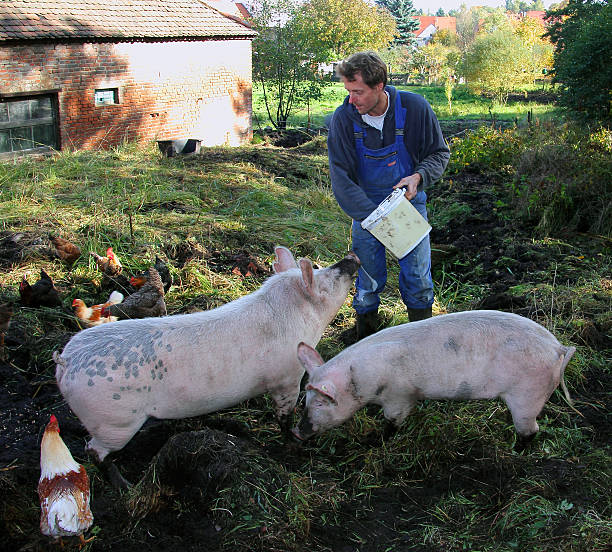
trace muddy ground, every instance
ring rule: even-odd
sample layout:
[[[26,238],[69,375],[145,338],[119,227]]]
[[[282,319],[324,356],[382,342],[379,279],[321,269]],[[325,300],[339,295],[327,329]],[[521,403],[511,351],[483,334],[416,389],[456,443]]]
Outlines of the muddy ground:
[[[28,348],[32,341],[18,324],[10,327],[6,337],[8,359],[0,362],[0,550],[58,550],[38,530],[39,513],[36,487],[38,479],[40,438],[51,411],[60,419],[62,435],[78,461],[86,462],[92,479],[92,508],[98,530],[96,539],[87,545],[88,550],[111,550],[117,552],[177,550],[235,550],[223,544],[237,524],[224,522],[215,512],[216,499],[221,490],[236,489],[254,473],[275,472],[281,481],[293,469],[307,474],[313,451],[287,443],[275,433],[273,418],[262,398],[248,404],[263,417],[250,425],[241,417],[210,415],[191,420],[150,422],[114,459],[125,477],[133,482],[141,481],[139,499],[112,489],[104,472],[97,469],[84,454],[85,430],[63,402],[52,378],[48,359],[40,359]],[[487,293],[468,307],[507,310],[534,318],[541,307],[530,293],[516,293],[516,286],[524,284],[526,290],[551,280],[551,267],[555,267],[556,282],[570,283],[579,280],[585,262],[600,263],[606,243],[590,237],[571,236],[554,247],[547,247],[531,239],[531,229],[521,228],[512,220],[500,215],[499,198],[490,177],[466,172],[443,183],[430,193],[430,200],[462,202],[471,208],[468,217],[433,229],[431,237],[434,248],[434,270],[445,270],[464,283],[488,283]],[[479,461],[492,453],[476,446],[443,477],[434,474],[407,487],[392,485],[373,489],[367,504],[352,499],[340,505],[334,525],[323,523],[318,515],[308,522],[306,541],[292,544],[294,550],[327,550],[337,552],[376,552],[384,550],[429,550],[427,546],[405,541],[403,524],[425,522],[424,507],[449,491],[459,491],[475,482],[500,494],[509,480],[526,470],[525,458],[495,464]],[[587,379],[577,392],[605,408],[580,407],[585,418],[580,422],[590,427],[595,441],[606,443],[612,438],[610,412],[609,380],[600,375]],[[580,463],[551,460],[535,467],[541,478],[559,480],[561,485],[579,485],[581,473]],[[594,318],[575,334],[576,340],[597,350],[611,349],[610,330]],[[240,550],[283,550],[283,543],[266,534],[272,530],[263,525],[245,530]],[[59,349],[77,329],[67,322],[62,326],[53,325],[38,339],[54,341]],[[217,270],[249,270],[239,265],[249,252],[237,252],[234,257],[217,258]],[[254,424],[265,428],[272,435],[268,443],[253,435]],[[0,271],[15,260],[0,247]],[[278,481],[270,478],[267,493],[281,492]],[[328,456],[331,463],[344,457],[340,447]],[[181,263],[186,252],[176,250],[170,262]],[[557,533],[562,536],[568,528],[560,524]],[[66,548],[76,549],[76,543],[67,541]],[[389,483],[397,474],[389,468]],[[162,456],[152,462],[161,449]]]

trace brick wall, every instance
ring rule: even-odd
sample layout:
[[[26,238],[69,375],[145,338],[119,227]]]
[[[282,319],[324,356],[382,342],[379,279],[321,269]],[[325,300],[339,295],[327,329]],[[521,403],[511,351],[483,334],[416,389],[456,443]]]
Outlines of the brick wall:
[[[25,93],[34,91],[58,89],[61,142],[63,148],[93,149],[111,147],[126,139],[132,141],[178,138],[200,138],[203,145],[239,145],[252,137],[251,107],[252,81],[250,40],[207,41],[154,43],[46,44],[0,47],[0,93]],[[119,103],[115,105],[94,106],[95,89],[115,89],[119,90]]]

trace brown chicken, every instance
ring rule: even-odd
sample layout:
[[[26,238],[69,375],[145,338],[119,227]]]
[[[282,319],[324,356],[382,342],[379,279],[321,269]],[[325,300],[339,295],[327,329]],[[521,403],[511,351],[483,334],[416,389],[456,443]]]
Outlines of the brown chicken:
[[[159,274],[163,284],[164,292],[166,294],[172,285],[173,281],[170,271],[166,263],[157,256],[156,255],[154,267]],[[139,276],[132,277],[130,281],[131,285],[137,289],[140,289],[148,279],[148,272],[146,271]]]
[[[118,276],[122,271],[123,267],[118,257],[113,251],[112,247],[108,247],[106,253],[105,257],[100,256],[94,252],[90,252],[90,255],[93,256],[98,267],[98,269],[106,275],[112,277]]]
[[[69,241],[58,236],[54,236],[50,235],[50,240],[54,247],[56,256],[71,266],[72,266],[76,260],[80,257],[81,253],[80,248]]]
[[[164,290],[162,281],[159,274],[155,268],[149,267],[147,275],[147,281],[136,292],[124,299],[122,303],[103,308],[101,312],[102,316],[116,316],[122,319],[130,319],[162,316],[166,314],[166,306],[164,298]]]
[[[62,303],[59,293],[49,275],[42,268],[40,272],[41,278],[33,286],[28,283],[26,275],[24,275],[19,287],[19,291],[22,305],[29,307],[37,307],[42,306],[51,307],[60,306]]]
[[[105,323],[112,322],[119,319],[115,316],[102,316],[101,313],[103,308],[119,303],[124,299],[123,294],[117,291],[113,291],[110,295],[107,301],[103,304],[92,305],[91,307],[87,307],[83,300],[78,298],[74,299],[72,305],[75,316],[82,322],[85,327],[90,327]]]
[[[4,341],[6,333],[10,324],[11,318],[13,314],[13,306],[9,303],[0,304],[0,359],[4,359],[5,357]]]
[[[82,545],[94,538],[86,540],[83,535],[91,526],[93,522],[93,516],[90,507],[90,488],[89,479],[84,467],[76,462],[59,434],[59,425],[56,417],[52,414],[44,433],[41,444],[41,457],[40,461],[41,471],[38,488],[41,510],[40,529],[44,535],[52,537],[56,540],[69,536],[78,536]]]

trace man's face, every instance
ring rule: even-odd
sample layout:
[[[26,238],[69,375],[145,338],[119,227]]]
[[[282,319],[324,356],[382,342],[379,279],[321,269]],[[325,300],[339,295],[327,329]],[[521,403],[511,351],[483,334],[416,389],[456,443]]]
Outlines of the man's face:
[[[386,106],[386,95],[384,91],[383,83],[379,83],[373,87],[368,86],[363,80],[361,73],[355,73],[355,80],[351,81],[342,76],[342,80],[345,88],[349,94],[349,103],[353,105],[361,115],[368,114],[376,116],[384,113]]]

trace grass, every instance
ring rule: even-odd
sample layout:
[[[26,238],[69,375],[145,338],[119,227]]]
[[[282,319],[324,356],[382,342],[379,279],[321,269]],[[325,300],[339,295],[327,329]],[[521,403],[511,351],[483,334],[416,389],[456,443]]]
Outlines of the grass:
[[[296,453],[288,451],[273,420],[271,400],[263,397],[201,419],[176,422],[176,429],[195,429],[210,424],[238,423],[249,430],[252,448],[237,480],[218,489],[204,510],[198,510],[183,496],[172,497],[165,514],[180,519],[212,518],[222,529],[218,550],[346,550],[509,551],[606,551],[612,539],[610,487],[610,444],[602,433],[609,403],[610,351],[585,342],[585,326],[594,322],[609,329],[612,294],[610,247],[594,251],[595,243],[571,237],[533,239],[534,248],[558,259],[533,281],[518,283],[510,292],[528,297],[535,317],[566,343],[578,349],[565,377],[585,419],[574,414],[556,392],[538,420],[542,429],[533,447],[523,454],[513,451],[514,433],[505,405],[498,401],[462,402],[423,400],[394,439],[381,443],[384,420],[377,408],[364,408],[343,426],[327,432]],[[280,243],[324,266],[338,260],[349,247],[348,221],[336,205],[327,182],[326,151],[309,145],[289,151],[271,147],[207,148],[198,157],[165,159],[152,147],[125,146],[109,152],[64,152],[47,159],[27,159],[0,166],[0,230],[41,236],[53,231],[76,241],[85,250],[102,251],[111,244],[130,274],[148,266],[156,254],[174,260],[175,284],[167,296],[169,313],[183,312],[187,305],[219,305],[257,289],[264,277],[246,278],[232,273],[230,265],[216,266],[213,253],[245,250],[262,264],[271,263],[273,245]],[[68,309],[18,309],[13,322],[26,338],[14,364],[36,382],[53,381],[52,351],[75,331]],[[1,267],[0,303],[17,299],[17,287],[23,273],[45,267],[58,284],[67,305],[78,296],[100,301],[99,276],[90,258],[84,255],[70,272],[58,261],[27,255]],[[476,256],[466,255],[435,268],[436,313],[471,308],[491,290]],[[466,202],[441,196],[432,199],[432,219],[440,230],[463,223],[472,212]],[[317,348],[326,359],[343,349],[339,334],[354,322],[348,299]],[[393,325],[408,321],[397,291],[397,271],[392,267],[382,306],[384,317]],[[96,529],[100,542],[113,542],[112,529],[100,522]],[[201,252],[182,265],[176,261],[179,251]],[[97,495],[109,492],[97,475]],[[458,190],[463,192],[458,174],[454,175]],[[502,272],[510,260],[500,257]],[[481,195],[496,192],[488,185]],[[509,205],[502,212],[512,218]]]
[[[451,121],[464,119],[506,121],[510,122],[526,120],[529,111],[536,118],[543,120],[555,119],[559,118],[559,111],[554,104],[543,104],[535,100],[531,101],[512,99],[504,105],[499,105],[491,99],[471,93],[466,85],[459,85],[453,90],[452,106],[450,110],[443,87],[435,86],[409,86],[399,85],[397,89],[410,91],[424,96],[432,106],[438,118]],[[299,107],[289,116],[288,127],[307,127],[310,119],[310,126],[320,127],[325,125],[325,121],[344,100],[346,93],[342,83],[334,82],[324,89],[321,98],[312,103],[309,111],[307,107]],[[261,90],[255,85],[253,93],[254,129],[270,126]],[[537,87],[524,90],[528,93],[538,91]]]

